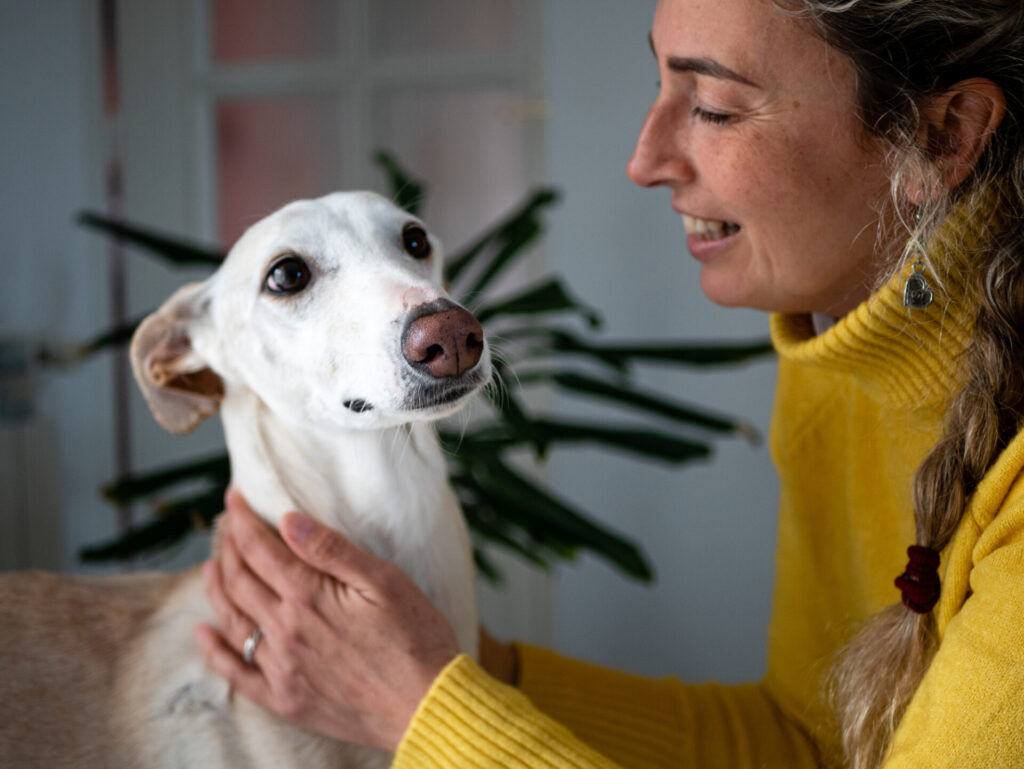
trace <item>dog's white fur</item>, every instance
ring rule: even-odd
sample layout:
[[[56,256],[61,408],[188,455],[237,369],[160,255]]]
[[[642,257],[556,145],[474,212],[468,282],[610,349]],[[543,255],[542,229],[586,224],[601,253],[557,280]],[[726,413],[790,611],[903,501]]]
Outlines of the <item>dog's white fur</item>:
[[[446,478],[445,461],[431,421],[454,411],[490,376],[487,351],[448,401],[402,358],[402,332],[411,310],[444,298],[440,244],[431,236],[432,257],[418,261],[403,250],[401,229],[414,218],[373,193],[338,193],[316,200],[294,202],[249,228],[211,279],[179,290],[139,328],[133,341],[133,366],[156,418],[168,429],[183,433],[220,408],[236,486],[263,518],[274,524],[289,510],[303,510],[406,571],[452,623],[462,650],[476,654],[477,630],[473,563],[467,529]],[[326,767],[387,765],[388,756],[313,736],[288,725],[236,695],[205,664],[193,636],[198,623],[215,621],[198,574],[79,579],[31,573],[0,578],[0,765],[101,767]],[[282,253],[297,253],[310,265],[312,278],[307,289],[288,297],[266,291],[267,272]],[[357,411],[342,404],[365,400],[373,408]]]

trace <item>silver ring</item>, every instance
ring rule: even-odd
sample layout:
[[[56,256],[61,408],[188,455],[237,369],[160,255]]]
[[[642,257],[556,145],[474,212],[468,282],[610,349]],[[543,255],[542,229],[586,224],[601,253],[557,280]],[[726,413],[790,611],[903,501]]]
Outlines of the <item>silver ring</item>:
[[[262,629],[258,628],[245,640],[242,651],[242,657],[246,664],[252,665],[255,652],[259,644],[263,637]]]

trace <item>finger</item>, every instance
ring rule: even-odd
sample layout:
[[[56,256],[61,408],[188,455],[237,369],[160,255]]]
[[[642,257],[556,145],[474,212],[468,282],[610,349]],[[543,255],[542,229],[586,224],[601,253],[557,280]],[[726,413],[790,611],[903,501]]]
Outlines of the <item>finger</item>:
[[[233,541],[232,532],[225,532],[226,546],[222,548],[220,558],[222,574],[221,584],[226,595],[239,611],[250,618],[259,626],[265,629],[278,626],[280,599],[242,560],[237,543]]]
[[[219,565],[214,561],[209,561],[203,565],[203,573],[207,596],[217,618],[220,632],[236,650],[241,650],[246,639],[255,632],[257,628],[256,623],[237,608],[228,596],[224,588],[223,579]]]
[[[227,525],[235,541],[240,556],[255,574],[259,575],[277,595],[299,598],[309,594],[315,587],[317,580],[316,574],[286,547],[267,524],[254,513],[239,493],[230,490],[227,499]]]
[[[228,622],[219,629],[221,633],[237,654],[243,654],[246,642],[258,629],[261,633],[268,627],[272,627],[271,636],[279,633],[279,628],[271,624],[271,618],[277,618],[277,598],[268,593],[263,595],[262,599],[265,609],[258,610],[251,616],[237,606],[228,594],[222,570],[216,562],[208,562],[204,567],[204,575],[208,574],[207,581],[207,593],[218,616],[225,615],[229,616]],[[269,647],[273,645],[264,634],[251,659],[267,676],[278,670],[279,666],[272,651]],[[244,581],[249,578],[244,571],[244,567],[239,567],[243,569],[241,576],[235,578]],[[265,616],[261,623],[257,616]],[[245,590],[244,584],[239,588]]]
[[[259,669],[244,662],[215,629],[207,625],[200,625],[196,631],[196,638],[210,667],[228,682],[231,688],[261,706],[268,709],[272,707],[272,694],[269,684]]]
[[[389,563],[361,549],[335,531],[300,513],[287,513],[281,520],[282,535],[289,548],[306,563],[318,570],[329,574],[339,581],[364,594],[378,593],[381,579],[391,567]]]
[[[258,668],[268,680],[280,674],[281,666],[269,637],[249,618],[232,606],[223,589],[215,580],[219,580],[219,576],[212,572],[207,584],[207,592],[218,618],[219,627],[214,630],[237,656],[241,656],[243,662]],[[256,644],[249,663],[244,660],[244,650],[247,642],[258,630],[262,634]],[[226,612],[235,615],[236,619],[226,622],[220,616]]]

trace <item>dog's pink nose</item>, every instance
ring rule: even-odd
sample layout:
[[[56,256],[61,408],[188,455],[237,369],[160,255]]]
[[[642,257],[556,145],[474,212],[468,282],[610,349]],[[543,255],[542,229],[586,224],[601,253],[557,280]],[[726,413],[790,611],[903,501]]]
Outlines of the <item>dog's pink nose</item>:
[[[479,362],[483,351],[483,332],[479,323],[473,315],[463,308],[445,303],[444,308],[413,320],[406,328],[403,341],[403,353],[406,359],[417,368],[425,367],[434,378],[455,377],[471,369]]]

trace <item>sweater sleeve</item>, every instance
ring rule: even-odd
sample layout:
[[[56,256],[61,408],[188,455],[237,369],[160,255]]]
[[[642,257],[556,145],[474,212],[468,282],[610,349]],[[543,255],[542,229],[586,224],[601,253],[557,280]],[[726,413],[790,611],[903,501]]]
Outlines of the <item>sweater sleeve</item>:
[[[818,766],[811,741],[777,709],[761,686],[684,685],[673,679],[647,679],[572,660],[536,647],[520,645],[520,690],[496,682],[466,657],[457,658],[439,677],[418,710],[395,758],[395,768],[524,767],[578,769],[657,769],[692,766],[707,769],[800,769]]]
[[[417,710],[396,752],[392,769],[497,769],[507,767],[517,769],[618,769],[614,763],[574,737],[567,728],[539,712],[522,693],[491,678],[468,655],[460,655],[441,672]]]

